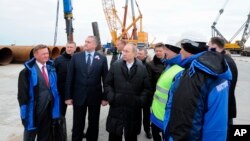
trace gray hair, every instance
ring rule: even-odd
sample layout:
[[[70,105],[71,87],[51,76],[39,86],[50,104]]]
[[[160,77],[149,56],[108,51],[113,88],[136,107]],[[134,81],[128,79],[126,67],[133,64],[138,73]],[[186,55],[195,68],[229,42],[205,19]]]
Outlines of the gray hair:
[[[132,46],[132,49],[133,53],[137,54],[138,49],[136,44],[131,42],[130,42],[126,44]]]
[[[94,40],[96,47],[98,47],[96,46],[100,43],[99,42],[96,36],[91,35],[89,36],[88,37],[88,38],[92,38]]]
[[[145,55],[149,54],[148,53],[147,49],[145,48],[139,48],[138,47],[139,51],[144,51]]]
[[[75,48],[76,47],[76,43],[73,41],[69,41],[69,43],[68,41],[66,45],[70,44],[74,44]]]

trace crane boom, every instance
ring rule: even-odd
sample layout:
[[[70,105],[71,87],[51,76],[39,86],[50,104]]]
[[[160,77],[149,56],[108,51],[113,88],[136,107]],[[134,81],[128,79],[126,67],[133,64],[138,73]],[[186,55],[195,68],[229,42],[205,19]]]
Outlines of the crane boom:
[[[222,38],[223,38],[223,39],[227,44],[228,42],[228,41],[219,31],[215,26],[217,23],[220,17],[224,11],[224,9],[227,4],[229,0],[226,0],[223,6],[219,11],[219,13],[216,18],[211,27],[212,29],[212,37],[218,36]]]
[[[114,0],[102,0],[103,9],[108,25],[111,35],[112,39],[112,43],[116,43],[116,41],[122,39],[132,42],[141,44],[140,46],[147,46],[148,44],[148,37],[147,33],[142,31],[142,17],[141,12],[139,9],[137,2],[136,1],[136,5],[139,11],[139,15],[137,17],[134,8],[134,0],[130,0],[131,3],[132,19],[131,23],[127,25],[128,7],[128,0],[125,1],[123,20],[124,21],[121,21],[117,13],[115,6]],[[141,31],[137,32],[137,22],[140,21],[140,30]],[[131,31],[131,34],[128,33]]]
[[[250,25],[249,27],[250,19],[250,12],[249,12],[247,20],[245,26],[242,37],[241,41],[244,45],[248,39],[250,35]]]
[[[115,4],[113,0],[104,0],[102,1],[103,9],[108,25],[109,29],[111,33],[112,41],[115,43],[117,40],[117,29],[118,31],[117,21],[119,18],[117,14],[117,12],[115,8]]]

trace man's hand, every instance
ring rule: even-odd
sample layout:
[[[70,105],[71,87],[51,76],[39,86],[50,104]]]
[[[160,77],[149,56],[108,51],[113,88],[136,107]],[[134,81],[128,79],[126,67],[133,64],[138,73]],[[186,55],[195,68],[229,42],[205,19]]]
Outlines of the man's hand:
[[[67,99],[69,100],[65,100],[65,104],[70,105],[74,104],[73,103],[73,100],[71,99]]]
[[[104,100],[102,100],[101,103],[102,106],[106,106],[108,103],[108,101]]]

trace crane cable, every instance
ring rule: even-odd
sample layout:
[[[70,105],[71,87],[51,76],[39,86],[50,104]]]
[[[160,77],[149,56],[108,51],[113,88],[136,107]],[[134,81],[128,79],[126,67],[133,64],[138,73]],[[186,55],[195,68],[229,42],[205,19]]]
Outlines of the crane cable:
[[[58,24],[58,19],[59,15],[58,17],[59,13],[59,10],[60,0],[57,0],[57,5],[56,18],[55,30],[54,37],[54,42],[53,46],[55,47],[57,40]]]
[[[142,16],[141,11],[137,2],[137,0],[135,0],[136,5],[138,9],[140,16],[141,14]]]
[[[231,38],[229,41],[230,42],[232,42],[235,38],[241,31],[245,26],[247,22],[245,22],[238,30]]]

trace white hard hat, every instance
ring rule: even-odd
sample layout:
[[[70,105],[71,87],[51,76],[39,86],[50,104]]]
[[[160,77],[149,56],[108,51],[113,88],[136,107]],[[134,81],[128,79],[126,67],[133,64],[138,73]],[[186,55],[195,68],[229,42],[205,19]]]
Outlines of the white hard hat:
[[[202,34],[196,31],[188,31],[181,34],[181,41],[183,39],[187,39],[198,42],[207,42],[208,41],[206,37],[207,36],[205,36]]]

